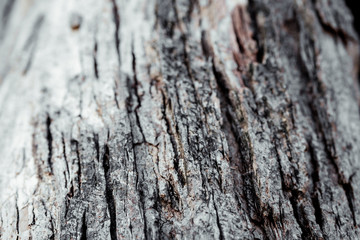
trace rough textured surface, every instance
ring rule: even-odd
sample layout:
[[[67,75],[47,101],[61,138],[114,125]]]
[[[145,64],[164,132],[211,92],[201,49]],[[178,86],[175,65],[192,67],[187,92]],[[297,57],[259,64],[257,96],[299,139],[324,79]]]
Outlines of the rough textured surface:
[[[288,0],[280,1],[258,0],[103,0],[36,0],[3,0],[0,6],[0,239],[280,239],[358,239],[360,219],[360,126],[358,76],[358,38],[352,27],[352,16],[342,0]]]

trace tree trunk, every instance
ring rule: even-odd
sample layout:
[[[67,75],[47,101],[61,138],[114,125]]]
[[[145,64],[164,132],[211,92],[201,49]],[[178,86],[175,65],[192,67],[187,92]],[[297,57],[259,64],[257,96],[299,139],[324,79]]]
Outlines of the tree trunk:
[[[352,26],[352,16],[343,0],[166,0],[36,0],[2,0],[0,4],[0,205],[0,239],[280,239],[359,239],[360,211],[360,101],[358,83],[358,37]]]

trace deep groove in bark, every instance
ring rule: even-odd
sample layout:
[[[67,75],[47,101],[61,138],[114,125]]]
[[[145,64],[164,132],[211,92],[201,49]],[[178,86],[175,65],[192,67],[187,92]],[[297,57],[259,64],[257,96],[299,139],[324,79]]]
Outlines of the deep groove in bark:
[[[86,211],[84,211],[82,219],[81,234],[80,240],[85,240],[89,239],[87,237],[87,231],[86,216]]]
[[[125,1],[120,0],[98,1],[87,4],[76,1],[57,14],[58,1],[27,2],[7,0],[0,3],[0,26],[6,25],[0,32],[0,148],[0,165],[4,170],[0,177],[0,238],[93,239],[141,238],[148,239],[208,238],[231,239],[316,239],[321,238],[358,239],[359,205],[358,145],[360,132],[359,96],[353,88],[352,78],[358,71],[354,67],[358,42],[343,3],[337,0],[283,1],[254,0],[242,1],[155,0]]]
[[[162,89],[161,91],[163,104],[162,105],[162,118],[164,121],[166,126],[166,130],[170,137],[170,141],[173,148],[174,158],[173,160],[174,168],[178,175],[178,177],[183,187],[186,183],[186,179],[182,172],[179,168],[180,157],[178,151],[178,145],[176,139],[174,135],[173,128],[171,122],[166,113],[166,111],[168,104],[167,99]]]
[[[309,150],[311,164],[313,168],[313,172],[311,175],[313,183],[313,189],[311,194],[312,194],[311,198],[315,213],[315,218],[317,223],[322,231],[323,233],[323,228],[324,224],[323,219],[322,212],[319,199],[318,192],[317,193],[318,186],[317,186],[320,181],[319,172],[319,162],[318,164],[319,159],[317,159],[315,150],[312,145],[310,140],[307,141],[308,147],[308,152]]]
[[[51,174],[53,174],[52,159],[52,150],[53,146],[52,145],[53,139],[51,131],[51,121],[52,121],[49,114],[47,114],[46,123],[46,129],[47,133],[46,137],[48,145],[48,156],[47,161],[50,171]]]
[[[98,45],[96,39],[95,41],[93,53],[93,58],[94,70],[95,78],[98,79],[99,77],[98,70],[97,55],[97,51]]]
[[[249,13],[250,18],[252,23],[253,31],[253,38],[256,42],[257,48],[256,59],[258,63],[262,63],[264,59],[265,55],[265,50],[263,44],[261,44],[260,36],[260,29],[257,22],[256,15],[259,10],[254,0],[249,0],[247,9]]]
[[[66,177],[65,175],[65,180],[67,181],[67,176],[69,176],[70,176],[69,164],[68,163],[66,152],[66,145],[64,135],[62,132],[62,140],[63,150],[62,148],[63,152],[63,155],[65,163],[67,174],[67,175]],[[67,187],[67,183],[65,185],[66,189]]]
[[[355,213],[355,207],[353,203],[353,193],[351,183],[346,180],[341,172],[340,172],[338,164],[336,159],[337,159],[335,150],[335,146],[334,139],[329,140],[331,141],[330,143],[327,141],[323,124],[321,123],[320,116],[317,109],[316,105],[314,105],[314,101],[310,103],[311,108],[314,118],[314,120],[319,127],[319,130],[325,147],[325,151],[326,155],[329,160],[329,161],[334,168],[338,177],[338,183],[343,190],[344,190],[348,203],[349,208],[351,212],[354,227],[358,226],[357,225]]]
[[[16,214],[16,229],[17,235],[16,239],[19,240],[20,231],[19,230],[19,225],[20,217],[19,213],[18,200],[18,196],[16,192],[15,204]]]
[[[221,103],[223,105],[221,109],[224,114],[224,118],[230,123],[231,130],[237,141],[238,146],[240,150],[241,161],[243,169],[242,169],[245,174],[241,174],[244,185],[243,192],[249,212],[249,217],[251,222],[256,226],[260,228],[264,235],[267,240],[269,237],[264,227],[264,219],[265,218],[261,217],[259,199],[255,192],[255,187],[254,177],[251,169],[250,168],[250,163],[246,160],[245,155],[249,155],[251,159],[251,153],[247,153],[246,148],[250,150],[250,146],[245,146],[250,143],[243,140],[247,136],[241,136],[238,131],[239,123],[237,123],[236,118],[231,110],[235,109],[235,105],[230,97],[229,98],[231,89],[226,79],[221,70],[217,69],[215,61],[213,56],[212,63],[212,70],[216,81],[218,86]],[[210,57],[213,51],[209,47],[210,45],[205,40],[202,43],[204,52],[207,52]],[[254,216],[251,212],[254,211],[259,218]]]
[[[103,165],[105,181],[105,196],[107,204],[110,217],[110,232],[111,238],[112,240],[116,240],[117,239],[117,235],[116,230],[117,229],[116,222],[116,214],[115,199],[114,199],[112,183],[110,173],[111,173],[110,160],[110,152],[109,148],[107,144],[105,144],[104,148],[103,161]]]
[[[119,34],[120,22],[120,18],[118,10],[118,7],[116,1],[118,0],[110,0],[112,1],[113,9],[112,8],[113,14],[113,19],[115,26],[115,31],[114,35],[116,50],[119,62],[120,63],[121,63],[120,52],[120,41]]]
[[[354,21],[353,23],[354,25],[355,31],[356,29],[358,36],[360,33],[360,17],[358,13],[358,6],[356,1],[352,0],[345,0],[345,2],[349,9],[352,13]]]
[[[218,209],[215,202],[214,193],[212,193],[213,203],[216,215],[216,218],[217,226],[219,230],[220,235],[219,238],[220,240],[224,240],[225,238],[224,239],[224,234],[221,224],[219,216]]]
[[[71,141],[71,145],[72,151],[74,151],[75,152],[78,166],[78,170],[77,174],[78,180],[78,192],[81,193],[81,189],[82,179],[81,174],[82,176],[81,160],[80,156],[79,143],[77,140],[73,139]]]
[[[96,154],[96,159],[99,163],[100,161],[100,152],[99,139],[99,135],[96,133],[94,133],[94,138],[93,136],[95,146]]]

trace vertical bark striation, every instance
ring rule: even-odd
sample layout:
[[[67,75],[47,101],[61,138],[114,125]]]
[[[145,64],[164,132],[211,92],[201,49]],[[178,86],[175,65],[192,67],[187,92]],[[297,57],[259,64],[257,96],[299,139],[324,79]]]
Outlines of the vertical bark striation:
[[[352,26],[352,17],[344,1],[310,0],[303,1],[227,0],[212,1],[180,0],[44,1],[15,0],[1,2],[0,55],[0,150],[0,193],[0,238],[7,239],[217,239],[359,239],[360,205],[359,146],[360,126],[358,76],[358,37]]]

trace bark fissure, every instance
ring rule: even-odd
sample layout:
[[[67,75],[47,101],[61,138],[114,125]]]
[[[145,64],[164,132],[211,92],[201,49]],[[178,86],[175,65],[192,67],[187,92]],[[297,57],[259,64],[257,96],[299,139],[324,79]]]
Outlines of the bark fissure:
[[[113,15],[113,20],[115,25],[115,29],[114,36],[116,50],[119,62],[120,63],[121,63],[120,46],[120,39],[119,35],[120,25],[120,19],[118,7],[116,1],[118,0],[111,0],[113,7],[112,11]]]
[[[70,176],[70,171],[68,162],[67,158],[66,149],[66,145],[64,135],[62,132],[62,141],[63,149],[62,149],[63,151],[63,155],[66,168],[67,174],[67,175],[66,177],[65,175],[66,182],[67,180],[67,176],[69,176]],[[65,184],[65,188],[67,188],[67,184]]]
[[[73,150],[76,156],[76,159],[78,167],[77,175],[78,187],[78,193],[81,193],[82,177],[82,173],[81,158],[79,146],[79,142],[77,140],[73,139],[71,140],[71,144],[72,152]],[[75,163],[74,161],[73,164]],[[75,162],[75,159],[74,160]]]
[[[225,239],[224,237],[224,233],[222,228],[221,223],[219,216],[218,209],[216,205],[214,197],[214,193],[212,193],[213,203],[215,211],[216,217],[216,221],[219,232],[219,238],[220,240],[224,240]]]
[[[50,171],[51,174],[53,174],[52,157],[52,151],[53,145],[52,147],[53,141],[53,139],[51,131],[51,123],[52,119],[51,119],[49,114],[47,114],[46,123],[46,127],[47,135],[46,135],[48,146],[48,156],[47,161]]]
[[[86,212],[84,211],[82,219],[81,234],[80,240],[85,240],[89,239],[87,237],[87,229],[86,216]]]
[[[313,172],[311,175],[313,183],[312,196],[311,198],[315,213],[315,218],[317,223],[322,231],[323,233],[323,227],[324,225],[322,212],[318,194],[318,185],[320,181],[319,172],[319,160],[316,156],[316,152],[311,142],[311,140],[307,140],[307,144],[308,150],[310,157],[311,164],[313,168]]]
[[[96,40],[95,41],[93,52],[93,62],[94,70],[95,78],[98,79],[99,77],[98,69],[97,56],[97,52],[98,44]]]
[[[19,225],[20,217],[18,203],[18,197],[17,195],[19,194],[16,194],[15,200],[16,216],[16,231],[17,235],[16,239],[19,240],[20,233],[19,229]]]
[[[352,215],[353,224],[356,228],[357,224],[355,214],[355,207],[353,203],[353,195],[351,183],[346,180],[345,177],[340,171],[337,161],[338,161],[338,157],[336,156],[334,139],[331,138],[329,141],[327,137],[326,138],[324,126],[321,120],[321,115],[320,115],[316,105],[315,106],[314,102],[310,103],[314,118],[315,123],[319,126],[319,129],[321,137],[325,147],[325,152],[330,163],[333,167],[334,168],[337,175],[338,179],[337,181],[339,185],[343,190],[345,193],[349,208]],[[328,123],[324,123],[327,124],[328,126]]]
[[[7,239],[148,239],[329,239],[359,239],[359,179],[360,125],[358,84],[353,81],[358,73],[358,41],[344,0],[277,1],[257,0],[242,1],[152,0],[124,1],[120,0],[64,3],[60,0],[35,2],[6,0],[0,3],[0,37],[0,86],[0,178],[0,238]]]
[[[105,181],[105,196],[107,204],[110,217],[110,235],[112,240],[116,240],[117,239],[117,235],[116,212],[115,202],[112,184],[113,184],[112,181],[110,173],[111,173],[110,159],[110,152],[109,148],[107,144],[105,144],[104,148],[103,161],[103,165]]]

